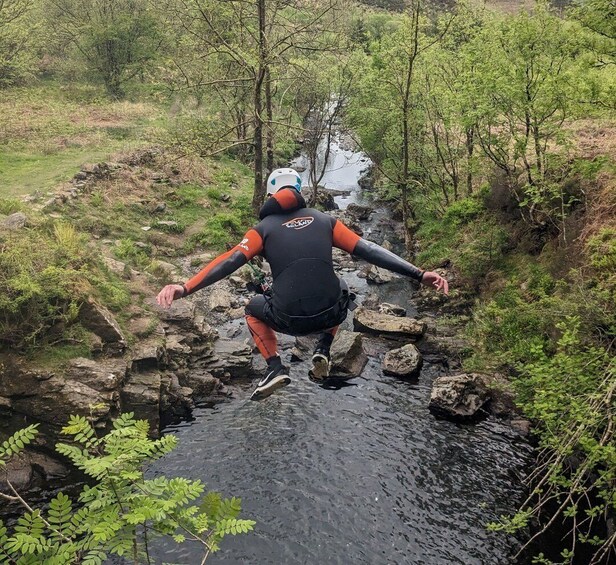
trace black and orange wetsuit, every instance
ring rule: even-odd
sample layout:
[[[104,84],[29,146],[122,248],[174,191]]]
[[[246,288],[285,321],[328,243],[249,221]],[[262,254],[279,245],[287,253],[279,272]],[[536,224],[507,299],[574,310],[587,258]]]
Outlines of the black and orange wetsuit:
[[[421,270],[381,247],[363,239],[338,220],[315,209],[307,208],[303,197],[293,189],[282,189],[271,197],[260,210],[260,223],[247,232],[241,242],[229,251],[215,259],[196,275],[184,284],[185,296],[224,278],[260,254],[270,263],[273,279],[271,296],[260,295],[253,298],[246,309],[249,327],[262,354],[267,358],[275,353],[275,336],[272,344],[272,329],[292,335],[302,335],[336,327],[347,315],[348,294],[333,270],[332,247],[337,247],[371,263],[419,281],[423,274]]]

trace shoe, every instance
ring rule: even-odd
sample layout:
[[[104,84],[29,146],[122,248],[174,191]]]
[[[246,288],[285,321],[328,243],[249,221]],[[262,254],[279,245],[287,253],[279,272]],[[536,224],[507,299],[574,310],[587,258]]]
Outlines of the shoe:
[[[251,395],[249,399],[256,401],[262,400],[269,396],[278,389],[288,385],[291,381],[288,368],[282,365],[278,365],[271,369],[268,368],[266,375],[260,380],[257,386]]]
[[[309,377],[314,381],[320,382],[324,380],[329,376],[330,366],[330,354],[329,349],[318,345],[312,357],[312,367],[309,371]]]

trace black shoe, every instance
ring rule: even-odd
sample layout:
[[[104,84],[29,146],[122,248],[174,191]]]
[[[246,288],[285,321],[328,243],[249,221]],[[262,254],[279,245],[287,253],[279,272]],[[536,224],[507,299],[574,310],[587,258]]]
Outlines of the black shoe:
[[[313,381],[320,382],[324,380],[329,376],[330,366],[330,353],[329,349],[318,344],[312,357],[312,367],[309,371],[309,376]]]
[[[264,377],[260,381],[250,397],[251,400],[258,401],[263,399],[269,396],[278,389],[290,384],[291,380],[288,374],[289,373],[289,369],[281,364],[268,369]]]

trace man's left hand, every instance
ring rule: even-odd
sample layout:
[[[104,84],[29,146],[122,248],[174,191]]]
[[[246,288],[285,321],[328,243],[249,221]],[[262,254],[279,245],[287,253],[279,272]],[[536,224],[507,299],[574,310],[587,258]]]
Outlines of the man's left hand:
[[[447,296],[449,292],[449,288],[447,280],[442,277],[442,276],[435,272],[426,271],[423,275],[421,282],[424,285],[436,289],[437,291],[441,291]]]

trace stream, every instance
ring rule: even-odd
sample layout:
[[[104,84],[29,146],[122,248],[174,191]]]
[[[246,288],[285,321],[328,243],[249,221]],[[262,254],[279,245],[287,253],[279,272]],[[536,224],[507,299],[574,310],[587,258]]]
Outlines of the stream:
[[[177,436],[180,444],[174,452],[151,466],[149,475],[183,476],[204,481],[208,489],[242,498],[243,516],[257,521],[254,533],[223,539],[222,549],[207,560],[209,564],[414,564],[507,564],[520,544],[515,538],[485,530],[487,523],[514,511],[524,493],[522,482],[532,459],[529,443],[505,424],[491,418],[476,424],[461,425],[437,419],[427,410],[432,380],[448,372],[444,364],[426,360],[419,379],[407,380],[383,376],[380,365],[384,352],[393,346],[381,339],[365,337],[365,346],[371,357],[361,377],[333,387],[318,386],[308,380],[308,362],[291,364],[292,383],[261,403],[248,400],[252,385],[240,387],[232,400],[212,407],[197,407],[191,421],[168,427],[163,431]],[[323,186],[351,191],[349,195],[335,198],[341,208],[363,199],[356,181],[368,163],[364,155],[343,149],[343,144],[337,139]],[[361,297],[375,291],[381,299],[407,307],[410,316],[416,312],[410,283],[399,278],[380,286],[369,285],[354,272],[344,272],[343,276]],[[156,562],[199,563],[200,548],[160,543],[155,549]],[[374,223],[389,213],[379,208],[371,223],[366,225],[365,236],[369,238]],[[294,338],[283,337],[280,344],[286,363]],[[242,332],[236,339],[243,341],[248,335],[242,321]],[[263,363],[255,357],[255,366],[262,369]]]

